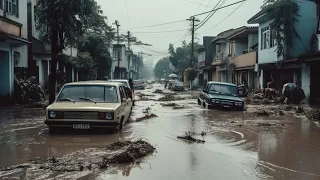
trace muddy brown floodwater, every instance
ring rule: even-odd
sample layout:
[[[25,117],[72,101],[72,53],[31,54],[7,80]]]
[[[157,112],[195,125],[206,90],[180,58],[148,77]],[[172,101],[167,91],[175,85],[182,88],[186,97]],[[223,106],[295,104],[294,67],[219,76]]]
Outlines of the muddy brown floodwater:
[[[58,135],[49,134],[47,127],[43,124],[44,116],[44,111],[40,109],[8,108],[0,108],[0,170],[12,166],[21,165],[16,168],[0,171],[0,179],[46,179],[50,178],[65,179],[130,179],[134,180],[149,179],[174,179],[190,180],[199,179],[235,179],[239,180],[258,179],[299,179],[316,180],[320,179],[320,132],[319,123],[308,120],[304,117],[296,117],[286,114],[266,116],[253,116],[249,109],[256,109],[254,105],[248,106],[248,111],[242,112],[236,112],[216,110],[207,110],[197,105],[196,99],[191,99],[193,95],[186,93],[178,96],[177,101],[162,102],[157,100],[165,95],[163,94],[151,93],[157,89],[163,89],[161,85],[156,85],[150,89],[141,92],[152,96],[143,96],[142,100],[136,102],[131,122],[125,125],[123,130],[119,132],[99,133],[80,133],[74,132]],[[77,159],[82,155],[96,157],[97,152],[92,149],[105,148],[109,144],[119,141],[127,141],[141,139],[145,139],[157,149],[154,153],[131,164],[117,165],[111,166],[103,170],[91,170],[54,173],[50,170],[41,171],[32,166],[27,168],[23,165],[30,162],[36,158],[61,158],[65,157]],[[194,143],[176,137],[186,134],[203,141],[203,143]],[[140,121],[135,121],[144,116],[143,109],[151,108],[150,113],[157,115]],[[176,106],[184,108],[173,108]]]

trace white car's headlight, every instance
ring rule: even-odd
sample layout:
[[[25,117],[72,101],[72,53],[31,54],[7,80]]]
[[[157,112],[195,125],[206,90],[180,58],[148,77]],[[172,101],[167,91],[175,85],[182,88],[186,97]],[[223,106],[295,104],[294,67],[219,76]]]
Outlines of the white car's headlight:
[[[49,117],[54,119],[55,117],[56,119],[56,112],[52,111],[49,113]]]
[[[212,99],[213,104],[214,103],[218,103],[216,104],[220,103],[220,100],[218,99]]]
[[[105,117],[107,120],[111,120],[113,117],[111,113],[106,113]]]

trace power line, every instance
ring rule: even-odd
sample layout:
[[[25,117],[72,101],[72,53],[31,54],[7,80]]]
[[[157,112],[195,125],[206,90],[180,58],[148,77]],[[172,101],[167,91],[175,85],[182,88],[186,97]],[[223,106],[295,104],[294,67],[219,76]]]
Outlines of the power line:
[[[227,7],[232,6],[236,4],[238,4],[247,0],[241,0],[239,1],[238,1],[234,3],[226,5],[227,6],[220,7],[216,9],[214,9],[210,11],[208,11],[194,15],[192,16],[199,16],[205,14],[207,14],[211,12],[216,11],[220,9],[226,8]]]
[[[238,6],[229,14],[222,20],[209,29],[207,30],[210,30],[219,25],[223,22],[229,17],[242,6],[245,2],[244,0],[239,6]]]
[[[201,5],[204,5],[202,4],[204,0],[202,0],[194,14],[197,13],[200,8]]]
[[[202,5],[199,3],[194,1],[188,0],[183,0],[194,4],[195,4],[205,7],[209,8],[208,7],[208,5],[203,5],[202,3]]]
[[[203,26],[217,11],[215,11],[211,13],[211,14],[212,15],[208,14],[201,24],[198,26],[196,30],[197,30]],[[216,9],[217,6],[220,5],[219,7],[220,7],[224,4],[226,0],[224,0],[221,4],[219,3],[223,0],[219,0],[219,2],[215,5],[213,9]]]
[[[179,20],[175,21],[169,22],[158,24],[150,25],[146,26],[142,26],[133,28],[129,28],[132,29],[147,28],[151,27],[155,27],[169,24],[177,23],[187,21],[185,20]]]
[[[128,9],[127,2],[127,0],[123,0],[125,1],[126,11],[127,17],[129,24],[129,29],[130,27],[130,23],[131,25],[130,21]]]
[[[144,49],[160,54],[158,55],[166,54],[168,53],[166,53],[154,50],[151,49],[146,47],[140,46],[138,44],[139,47]]]
[[[208,4],[206,5],[207,7],[211,4],[212,0],[210,0]]]
[[[153,31],[149,32],[131,32],[134,33],[143,33],[141,34],[146,33],[165,33],[178,32],[189,30],[190,29],[184,29],[180,30],[176,30],[164,31],[155,31],[151,32]]]

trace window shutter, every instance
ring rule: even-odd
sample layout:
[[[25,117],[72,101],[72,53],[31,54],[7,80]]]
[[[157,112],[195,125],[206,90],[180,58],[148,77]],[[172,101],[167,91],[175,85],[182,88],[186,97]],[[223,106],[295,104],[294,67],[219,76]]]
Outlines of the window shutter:
[[[19,17],[19,0],[16,0],[16,16]]]

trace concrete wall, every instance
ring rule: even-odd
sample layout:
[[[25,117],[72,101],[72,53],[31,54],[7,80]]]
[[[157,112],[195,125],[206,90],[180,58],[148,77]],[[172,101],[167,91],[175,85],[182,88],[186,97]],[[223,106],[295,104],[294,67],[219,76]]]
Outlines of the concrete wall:
[[[205,64],[205,57],[206,59],[205,55],[206,57],[205,51],[201,51],[203,52],[199,52],[197,53],[198,67],[203,67]]]
[[[316,5],[314,2],[310,1],[304,0],[302,4],[301,0],[296,2],[298,3],[300,9],[299,10],[298,14],[299,12],[298,20],[295,24],[295,28],[299,36],[300,37],[294,37],[293,40],[293,48],[290,54],[291,56],[296,57],[300,55],[310,51],[311,47],[310,45],[311,43],[311,38],[312,36],[315,32],[317,28],[317,20]]]
[[[258,38],[259,38],[258,34],[249,34],[248,37],[248,45],[247,49],[249,49],[254,45],[257,43],[258,43]]]
[[[27,38],[27,0],[19,0],[19,17],[14,16],[12,15],[8,15],[7,18],[22,24],[22,38],[28,39]],[[13,49],[13,51],[20,53],[20,61],[16,64],[14,65],[17,67],[28,67],[28,59],[27,46],[21,46],[23,47],[18,47]]]
[[[276,48],[276,46],[273,47],[268,49],[261,49],[261,29],[265,27],[269,26],[272,21],[266,21],[266,22],[259,24],[259,31],[258,35],[259,39],[259,55],[258,62],[259,64],[275,62],[278,60],[282,60],[284,58],[282,57],[277,57]]]
[[[71,47],[67,47],[61,52],[64,54],[71,57],[77,57],[78,50],[76,49],[78,48]]]
[[[33,58],[36,62],[36,65],[39,66],[39,84],[42,88],[43,87],[46,85],[45,82],[46,78],[48,78],[48,76],[50,73],[50,65],[51,57],[49,56],[35,56],[35,54]],[[44,65],[44,64],[46,64],[47,72]],[[44,61],[47,61],[47,63],[44,63]]]
[[[256,52],[253,52],[245,54],[238,56],[236,56],[232,58],[232,63],[237,67],[235,68],[243,67],[254,66],[256,63]]]
[[[232,56],[238,56],[243,54],[243,51],[248,49],[248,44],[247,39],[237,39],[239,40],[235,40],[234,52],[232,52]]]

